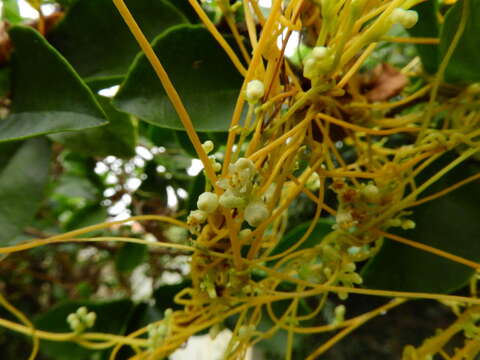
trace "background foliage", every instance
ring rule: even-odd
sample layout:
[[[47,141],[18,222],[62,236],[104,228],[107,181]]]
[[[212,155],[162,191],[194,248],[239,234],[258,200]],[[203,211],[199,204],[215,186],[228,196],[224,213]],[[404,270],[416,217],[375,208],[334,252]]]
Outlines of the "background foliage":
[[[203,174],[194,171],[195,155],[181,124],[163,89],[110,0],[73,0],[41,2],[54,7],[43,23],[22,18],[16,0],[3,0],[2,37],[6,38],[0,47],[0,107],[0,246],[11,245],[130,215],[154,214],[186,216],[204,187]],[[11,255],[0,260],[0,290],[23,311],[33,317],[38,328],[57,331],[68,330],[65,316],[82,304],[96,311],[99,318],[94,331],[123,334],[160,318],[166,308],[175,307],[172,296],[188,285],[186,253],[172,250],[147,250],[144,245],[107,243],[82,246],[75,244],[60,244]],[[202,141],[211,139],[222,149],[242,80],[241,76],[189,7],[188,0],[131,0],[126,2],[162,61],[184,101]],[[381,250],[362,270],[366,287],[407,291],[461,293],[473,272],[466,267],[415,249],[386,240]],[[418,227],[397,234],[480,262],[479,233],[480,188],[477,181],[416,209],[413,217]],[[451,7],[433,0],[416,6],[422,20],[409,33],[416,37],[440,37],[440,46],[382,43],[365,65],[365,73],[384,61],[402,67],[418,54],[428,74],[436,71],[458,26],[462,0]],[[465,86],[480,80],[478,35],[480,31],[480,1],[473,0],[465,30],[443,77],[452,86]],[[292,207],[288,231],[273,253],[279,253],[293,244],[306,229],[314,211],[306,197],[300,197]],[[178,229],[151,222],[113,229],[113,234],[138,236],[173,242],[185,242],[187,235]],[[41,354],[44,359],[102,359],[106,352],[93,353],[70,343],[44,343]],[[26,339],[0,328],[0,346],[6,359],[21,358]],[[469,161],[429,191],[434,192],[478,172],[478,161]],[[313,246],[331,231],[332,219],[324,216],[304,246]],[[264,343],[267,358],[278,358],[283,355],[277,344],[285,340],[284,332]],[[228,28],[218,15],[214,2],[208,2],[204,7],[227,39],[231,39]],[[306,336],[295,344],[296,356],[303,357],[318,339]],[[445,161],[440,159],[422,172],[418,178],[427,178]],[[114,98],[105,96],[105,89],[121,86]],[[392,145],[408,144],[410,139],[391,137]],[[438,5],[445,19],[442,25],[434,15]],[[405,30],[393,28],[392,35],[406,35]],[[334,303],[321,316],[331,318]],[[327,194],[328,203],[335,207],[336,201],[332,194]],[[351,149],[345,144],[341,150],[347,159]],[[424,79],[408,86],[419,88]],[[353,297],[352,306],[362,298]]]

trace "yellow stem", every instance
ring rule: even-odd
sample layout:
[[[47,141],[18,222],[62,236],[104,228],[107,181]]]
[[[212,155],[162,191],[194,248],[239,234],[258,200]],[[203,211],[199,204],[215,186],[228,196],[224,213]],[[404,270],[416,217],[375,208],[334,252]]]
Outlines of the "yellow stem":
[[[122,17],[150,62],[162,84],[180,119],[195,150],[203,164],[207,176],[215,188],[217,188],[216,184],[217,180],[213,167],[206,153],[202,147],[200,140],[194,128],[189,115],[179,95],[156,54],[127,7],[123,0],[112,0],[117,8]]]

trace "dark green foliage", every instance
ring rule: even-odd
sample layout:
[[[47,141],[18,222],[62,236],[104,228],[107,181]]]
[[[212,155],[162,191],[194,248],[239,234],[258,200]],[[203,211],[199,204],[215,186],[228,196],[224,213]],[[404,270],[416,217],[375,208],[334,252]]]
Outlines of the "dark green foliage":
[[[201,131],[227,131],[229,126],[236,99],[240,89],[242,78],[218,44],[203,26],[179,25],[166,31],[153,42],[154,49],[178,92],[190,116],[196,130]],[[137,58],[119,92],[115,97],[114,104],[121,110],[132,114],[152,124],[172,129],[180,130],[184,129],[166,93],[146,57],[142,55]],[[223,74],[217,77],[213,74]]]

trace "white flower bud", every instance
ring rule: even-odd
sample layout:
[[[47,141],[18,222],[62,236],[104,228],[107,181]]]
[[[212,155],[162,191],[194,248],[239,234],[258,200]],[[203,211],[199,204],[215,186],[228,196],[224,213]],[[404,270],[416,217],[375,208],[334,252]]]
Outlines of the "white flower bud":
[[[335,317],[333,323],[335,325],[341,324],[344,320],[346,309],[344,305],[339,305],[334,308]]]
[[[73,313],[70,313],[67,317],[67,322],[70,323],[76,320],[74,319],[77,319],[77,315]]]
[[[207,154],[211,152],[214,148],[214,143],[212,141],[208,140],[202,144],[202,147]]]
[[[86,307],[85,306],[81,306],[83,307],[78,308],[76,314],[80,317],[85,317],[87,315],[88,311]]]
[[[207,213],[201,210],[193,210],[195,211],[191,211],[188,217],[187,221],[188,223],[191,218],[191,220],[201,224],[202,223],[206,221],[207,217]]]
[[[81,321],[76,317],[74,318],[72,318],[71,321],[69,321],[70,328],[75,332],[80,332],[84,329],[83,328]]]
[[[245,219],[250,226],[256,227],[269,217],[269,212],[267,206],[263,202],[259,201],[254,201],[248,205],[245,209],[245,213],[244,215]]]
[[[236,170],[239,171],[246,169],[250,169],[253,173],[256,169],[254,164],[253,161],[247,158],[239,158],[235,163],[234,165]]]
[[[329,50],[327,47],[323,46],[318,46],[313,48],[311,54],[312,58],[318,61],[321,60],[325,59],[329,54]]]
[[[308,78],[312,78],[315,74],[315,68],[316,62],[314,58],[309,57],[305,59],[304,64],[304,76]]]
[[[94,324],[96,320],[96,313],[92,312],[91,312],[87,314],[84,319],[87,326],[88,327],[93,327]]]
[[[246,99],[248,102],[253,104],[258,102],[264,95],[265,91],[265,87],[263,82],[259,80],[251,80],[247,85],[245,95]]]
[[[235,195],[234,194],[231,190],[226,190],[220,197],[219,202],[222,207],[230,209],[244,207],[245,203],[244,199]]]
[[[391,18],[394,23],[398,23],[400,24],[407,29],[411,28],[417,24],[419,17],[417,12],[413,10],[405,10],[400,8],[396,8],[392,13]]]
[[[215,161],[212,165],[215,172],[220,172],[222,169],[222,165],[220,163],[216,162]]]
[[[244,229],[239,232],[239,237],[240,241],[245,242],[248,238],[251,235],[252,231],[251,229]]]
[[[414,221],[410,220],[404,220],[401,225],[402,229],[407,230],[414,229],[416,227],[416,223]]]
[[[361,191],[362,194],[369,202],[374,203],[378,201],[380,196],[380,192],[378,188],[378,187],[373,184],[368,184],[368,185],[364,187]]]
[[[198,209],[207,213],[208,214],[213,213],[217,208],[219,203],[217,195],[211,192],[205,192],[200,195],[198,199],[197,204]]]

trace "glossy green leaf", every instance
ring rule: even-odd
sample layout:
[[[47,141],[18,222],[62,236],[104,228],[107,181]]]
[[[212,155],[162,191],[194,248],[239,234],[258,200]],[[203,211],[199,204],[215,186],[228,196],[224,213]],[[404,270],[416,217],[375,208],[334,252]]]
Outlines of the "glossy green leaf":
[[[65,147],[74,151],[97,156],[106,156],[111,155],[122,158],[127,158],[135,155],[135,148],[137,140],[137,128],[135,123],[129,115],[118,111],[111,105],[109,98],[97,96],[97,99],[101,105],[109,121],[108,125],[92,129],[88,129],[83,131],[49,135],[56,142],[62,143]]]
[[[182,306],[174,302],[174,298],[176,294],[185,288],[191,286],[191,280],[186,280],[180,283],[169,285],[163,285],[158,288],[154,292],[153,296],[155,300],[155,307],[163,313],[166,309],[170,308],[174,310],[182,308]]]
[[[193,158],[198,158],[198,156],[194,147],[190,139],[185,131],[175,131],[175,137],[177,141],[180,148],[188,155]],[[199,133],[198,135],[201,143],[203,143],[208,140],[214,141],[212,140],[214,140],[210,134],[204,133]]]
[[[325,236],[332,231],[333,220],[321,218],[317,223],[314,228],[312,232],[309,236],[297,249],[298,250],[309,248],[313,247],[320,243]],[[311,223],[312,222],[308,222],[299,225],[289,231],[279,242],[270,254],[270,255],[274,255],[279,254],[288,249],[297,243],[303,236],[306,232]]]
[[[12,103],[11,112],[6,119],[0,121],[0,142],[21,139],[56,132],[77,130],[95,127],[106,124],[105,115],[99,106],[91,92],[61,55],[36,31],[31,28],[16,26],[9,32],[15,48],[12,60]]]
[[[480,62],[480,43],[479,39],[480,29],[480,0],[470,0],[468,1],[460,0],[447,12],[440,36],[440,43],[439,47],[441,60],[444,57],[458,30],[461,21],[464,4],[468,6],[466,25],[462,35],[455,49],[444,74],[444,78],[447,82],[456,83],[470,83],[480,81],[480,69],[478,65]]]
[[[188,190],[188,196],[187,209],[191,211],[191,210],[195,210],[199,207],[197,207],[197,202],[198,198],[206,189],[206,181],[205,176],[203,172],[201,172],[193,178]]]
[[[73,5],[64,18],[49,35],[49,40],[70,62],[81,76],[90,80],[115,76],[123,76],[140,49],[111,0],[80,0]],[[127,0],[125,2],[147,38],[151,40],[171,26],[187,22],[186,18],[171,4],[163,0]]]
[[[69,301],[64,302],[53,308],[35,319],[34,323],[37,329],[55,332],[72,332],[66,320],[69,314],[76,311],[80,306],[86,306],[89,311],[93,311],[98,315],[94,326],[87,331],[117,334],[122,334],[134,308],[133,302],[129,300],[116,300],[109,302]],[[92,359],[94,355],[98,359],[99,353],[82,347],[72,342],[60,342],[42,341],[40,347],[42,352],[50,358],[57,360],[85,360]]]
[[[414,7],[411,9],[418,12],[419,16],[419,21],[414,27],[408,30],[412,37],[417,37],[436,38],[439,36],[438,11],[438,5],[437,1],[425,1]],[[424,68],[428,73],[432,74],[436,73],[438,66],[438,45],[417,44],[416,47]]]
[[[108,216],[107,208],[104,207],[97,204],[94,205],[86,206],[72,215],[64,225],[65,231],[69,231],[79,229],[85,227],[99,224],[106,221]],[[90,237],[100,235],[104,232],[102,230],[98,230],[93,232],[89,232],[88,234],[81,235],[78,237]]]
[[[154,125],[143,122],[139,122],[139,127],[144,129],[145,136],[151,141],[153,145],[157,146],[168,147],[176,145],[176,139],[174,130],[159,127]]]
[[[440,198],[413,208],[412,220],[416,223],[416,229],[405,231],[395,231],[398,235],[451,253],[475,261],[480,261],[480,222],[478,221],[480,212],[480,181],[476,180]],[[473,273],[473,269],[446,259],[393,241],[385,240],[380,252],[371,260],[363,270],[364,283],[366,287],[395,290],[443,293],[453,291],[463,286]],[[480,171],[479,165],[469,164],[464,164],[457,167],[445,177],[433,185],[423,196],[439,191],[471,175]],[[447,159],[452,160],[451,156],[446,156],[439,162],[443,165],[448,164]],[[431,167],[423,173],[427,176],[433,174]],[[434,169],[439,169],[438,164],[434,164]]]
[[[200,22],[200,20],[198,16],[192,7],[189,2],[189,0],[165,0],[167,1],[173,5],[181,12],[186,16],[191,23],[196,23]]]
[[[7,21],[12,24],[16,24],[21,22],[22,21],[22,17],[21,17],[18,4],[18,0],[3,0],[2,19],[3,20]]]
[[[6,67],[1,69],[0,70],[0,97],[5,97],[9,94],[10,90],[11,83],[10,78],[10,68]]]
[[[116,255],[115,260],[115,266],[119,272],[130,272],[135,269],[138,265],[142,264],[148,254],[148,250],[146,246],[142,244],[126,243],[120,249]]]
[[[154,198],[158,202],[161,207],[165,207],[168,201],[167,188],[169,183],[163,174],[158,173],[157,169],[158,165],[154,160],[151,160],[146,163],[144,174],[146,175],[146,179],[143,180],[141,185],[137,191],[136,195],[147,198]]]
[[[241,85],[242,78],[224,52],[208,31],[203,26],[181,25],[169,29],[155,40],[153,44],[156,52],[180,95],[197,131],[227,131]],[[160,82],[144,55],[137,58],[114,100],[114,105],[121,110],[134,115],[141,119],[156,125],[177,130],[184,129]]]
[[[23,143],[11,144],[0,144],[0,180],[0,243],[5,243],[11,240],[16,236],[22,233],[25,227],[30,224],[42,201],[48,178],[50,159],[50,145],[43,139],[35,139]]]

